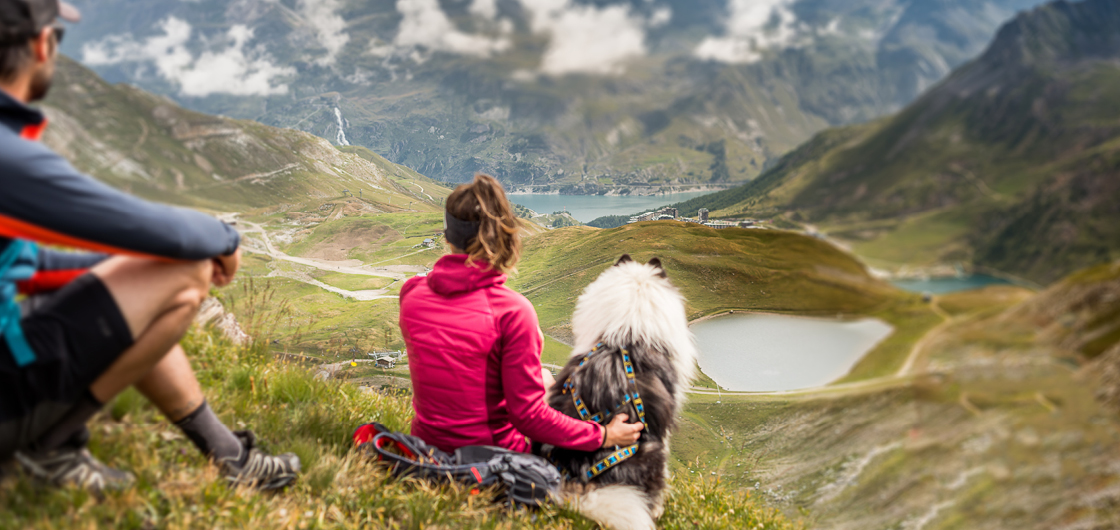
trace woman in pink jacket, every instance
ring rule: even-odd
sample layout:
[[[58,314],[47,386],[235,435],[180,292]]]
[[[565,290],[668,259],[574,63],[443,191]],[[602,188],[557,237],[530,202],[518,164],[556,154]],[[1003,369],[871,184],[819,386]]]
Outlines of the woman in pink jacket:
[[[414,393],[412,434],[447,452],[469,445],[492,445],[528,453],[528,439],[575,450],[592,451],[605,446],[634,444],[643,424],[626,424],[627,417],[619,414],[607,427],[565,416],[545,404],[545,376],[540,359],[544,340],[533,305],[524,297],[505,286],[506,273],[514,269],[520,254],[519,225],[500,184],[490,176],[477,175],[472,183],[459,186],[447,199],[445,237],[451,247],[451,254],[442,257],[427,276],[417,276],[406,282],[401,292],[400,326],[407,348]]]

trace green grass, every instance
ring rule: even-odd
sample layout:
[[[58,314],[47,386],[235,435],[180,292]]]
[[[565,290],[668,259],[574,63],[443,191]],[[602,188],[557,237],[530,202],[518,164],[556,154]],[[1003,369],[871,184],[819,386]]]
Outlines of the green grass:
[[[916,340],[942,320],[914,295],[901,292],[873,278],[850,256],[817,239],[783,231],[731,229],[717,231],[700,225],[668,222],[631,224],[611,230],[573,229],[555,230],[528,238],[519,272],[511,284],[533,302],[545,331],[564,338],[571,335],[569,320],[579,293],[624,252],[641,261],[660,256],[673,283],[685,296],[690,320],[734,310],[825,316],[864,315],[883,319],[895,327],[895,332],[866,356],[843,381],[861,380],[891,374],[902,366]],[[566,360],[568,351],[559,347],[554,355],[546,344],[545,358]],[[700,373],[695,385],[715,389],[717,383]]]
[[[552,364],[560,366],[564,366],[571,356],[572,351],[572,347],[562,343],[551,337],[546,335],[544,345],[544,350],[541,357],[543,363]]]
[[[914,301],[908,304],[900,303],[871,315],[890,323],[894,329],[891,335],[886,338],[857,362],[846,376],[835,383],[846,383],[893,375],[902,367],[916,343],[932,329],[944,321],[925,304],[919,301]]]
[[[511,512],[489,502],[489,493],[473,496],[466,488],[434,486],[410,480],[397,480],[351,451],[350,435],[356,426],[374,420],[406,432],[412,414],[408,397],[362,392],[346,382],[316,380],[301,366],[269,360],[259,349],[239,349],[204,331],[195,330],[183,341],[212,407],[230,426],[253,428],[269,451],[294,451],[301,459],[304,471],[300,479],[283,493],[265,494],[225,487],[214,471],[187,441],[135,392],[124,393],[93,424],[92,452],[109,464],[131,470],[139,479],[134,488],[99,501],[79,490],[41,488],[21,478],[9,478],[0,483],[0,528],[168,528],[172,529],[249,528],[349,529],[354,528],[540,528],[591,529],[596,526],[566,508],[549,506],[537,513]],[[772,530],[797,528],[785,517],[741,493],[733,492],[713,481],[696,480],[678,473],[672,480],[673,489],[660,525],[667,529],[718,528],[761,528]]]
[[[244,277],[237,280],[233,286],[220,294],[223,302],[246,328],[250,335],[267,338],[276,350],[340,360],[353,357],[352,349],[362,355],[367,351],[403,349],[404,345],[397,323],[399,311],[396,299],[368,301],[356,301],[305,283],[283,278]],[[268,326],[253,323],[268,321]]]
[[[311,276],[315,279],[329,285],[343,289],[352,291],[384,289],[396,282],[390,278],[368,276],[354,275],[342,273],[333,273],[316,270],[316,272],[312,272]]]
[[[879,261],[894,264],[907,264],[921,266],[947,262],[953,260],[954,255],[959,259],[967,257],[960,242],[972,227],[973,217],[968,212],[957,209],[931,213],[903,220],[881,236],[865,242],[857,242],[853,244],[853,250],[856,254],[873,262]]]
[[[320,223],[301,239],[283,250],[292,256],[343,259],[357,259],[371,265],[428,265],[440,256],[439,245],[430,250],[420,246],[425,239],[436,238],[436,232],[442,230],[443,214],[403,212],[384,214],[367,214],[346,217]]]
[[[952,316],[958,316],[996,309],[1006,309],[1029,298],[1034,292],[1025,288],[1014,286],[991,286],[983,288],[937,296],[937,306]]]
[[[546,332],[564,333],[580,291],[625,252],[642,262],[660,256],[669,276],[685,297],[690,320],[735,309],[827,315],[846,314],[867,314],[908,296],[882,282],[872,279],[857,261],[823,241],[782,231],[733,229],[715,230],[694,224],[664,221],[634,224],[608,230],[573,228],[549,231],[527,239],[519,273],[510,284],[533,301]]]

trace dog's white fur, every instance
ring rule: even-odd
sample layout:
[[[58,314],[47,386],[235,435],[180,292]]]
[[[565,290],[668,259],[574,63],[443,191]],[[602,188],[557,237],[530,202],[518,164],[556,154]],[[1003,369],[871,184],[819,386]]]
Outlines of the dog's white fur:
[[[640,342],[669,355],[678,379],[674,398],[678,409],[684,402],[686,389],[694,378],[697,354],[695,339],[688,327],[684,298],[664,275],[664,270],[653,265],[629,261],[609,268],[587,287],[578,300],[572,323],[575,344],[572,357],[584,355],[599,342],[619,346]],[[585,516],[615,530],[651,530],[656,528],[654,519],[660,516],[662,501],[657,498],[655,514],[648,511],[649,501],[647,494],[636,487],[615,485],[587,492],[571,500],[576,509]]]
[[[678,404],[683,404],[685,390],[694,378],[697,354],[695,339],[688,327],[684,299],[668,279],[661,277],[663,270],[653,265],[630,261],[609,268],[587,287],[578,300],[572,320],[574,343],[573,357],[584,355],[599,342],[620,346],[641,342],[654,347],[670,355],[678,378],[678,383],[675,397]]]
[[[656,526],[653,518],[646,508],[647,504],[647,497],[642,491],[635,487],[614,485],[585,493],[573,502],[574,507],[583,515],[609,528],[617,530],[655,530]]]

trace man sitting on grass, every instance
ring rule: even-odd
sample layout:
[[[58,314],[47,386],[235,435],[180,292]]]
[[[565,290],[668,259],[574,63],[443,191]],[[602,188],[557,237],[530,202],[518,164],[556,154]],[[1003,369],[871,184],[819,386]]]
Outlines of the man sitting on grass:
[[[301,464],[294,454],[272,456],[256,448],[252,432],[231,432],[208,407],[184,351],[178,344],[212,286],[229,285],[240,265],[239,236],[234,229],[202,213],[150,203],[116,191],[76,171],[62,157],[36,142],[46,124],[42,113],[25,105],[44,97],[50,87],[63,28],[56,19],[76,22],[80,16],[72,6],[55,0],[0,0],[0,462],[14,459],[27,475],[58,485],[75,485],[95,491],[129,486],[133,476],[106,466],[89,454],[87,422],[108,400],[133,385],[211,459],[231,483],[271,489],[284,487],[296,478]],[[103,254],[71,254],[41,248],[31,241],[92,250]],[[30,295],[17,304],[17,292]]]

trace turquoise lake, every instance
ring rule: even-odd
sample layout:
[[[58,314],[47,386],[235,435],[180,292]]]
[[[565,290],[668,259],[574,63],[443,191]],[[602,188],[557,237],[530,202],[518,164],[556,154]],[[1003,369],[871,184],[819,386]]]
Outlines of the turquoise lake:
[[[631,215],[645,212],[657,207],[666,206],[714,192],[707,191],[644,196],[616,196],[525,194],[509,195],[511,202],[524,206],[542,214],[551,214],[565,209],[578,221],[586,223],[603,216],[612,215]]]
[[[977,289],[992,285],[1014,285],[1010,280],[987,275],[978,274],[969,276],[907,280],[898,280],[890,282],[895,286],[907,291],[920,293],[943,294]]]
[[[724,389],[736,391],[785,391],[823,386],[845,376],[862,357],[893,332],[892,326],[878,319],[839,320],[764,314],[734,314],[717,317],[691,325],[700,351],[698,360],[702,371]]]

